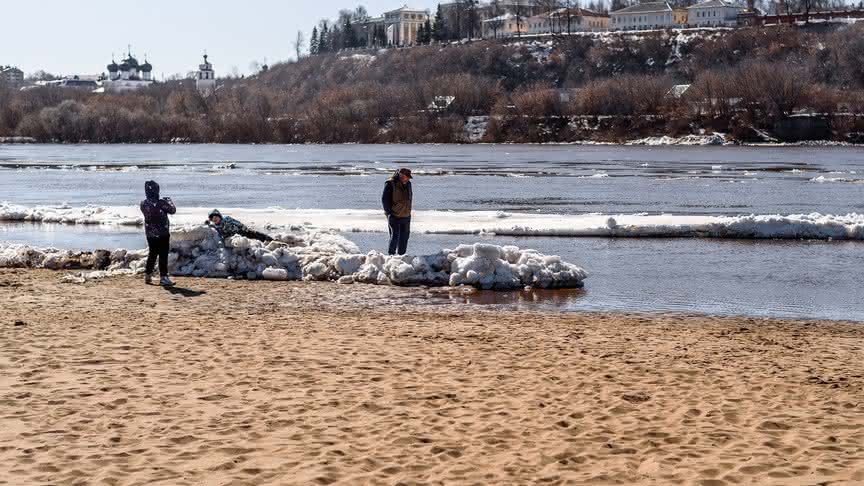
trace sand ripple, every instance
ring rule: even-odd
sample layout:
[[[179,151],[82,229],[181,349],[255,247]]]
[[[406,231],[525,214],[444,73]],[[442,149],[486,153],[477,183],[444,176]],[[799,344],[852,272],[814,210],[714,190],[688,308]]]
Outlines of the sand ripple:
[[[864,329],[859,325],[667,316],[561,315],[520,310],[495,312],[464,305],[426,305],[426,291],[297,283],[286,284],[180,280],[196,292],[171,293],[124,278],[79,286],[59,284],[59,273],[2,271],[0,278],[0,484],[198,485],[327,484],[864,484]]]

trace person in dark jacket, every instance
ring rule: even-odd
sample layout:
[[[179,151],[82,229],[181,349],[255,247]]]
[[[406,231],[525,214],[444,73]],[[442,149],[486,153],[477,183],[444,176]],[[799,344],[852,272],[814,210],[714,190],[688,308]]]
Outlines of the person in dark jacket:
[[[413,200],[413,193],[411,181],[412,177],[411,170],[406,168],[401,168],[386,182],[382,197],[382,205],[387,218],[390,235],[390,239],[388,251],[389,255],[404,255],[407,251],[407,246],[410,235],[410,229]]]
[[[140,208],[144,216],[145,226],[145,232],[148,244],[149,250],[146,266],[145,283],[151,285],[153,272],[158,256],[160,276],[160,286],[171,286],[175,284],[169,279],[168,270],[168,257],[170,249],[170,224],[168,215],[176,214],[176,207],[170,198],[160,198],[160,186],[154,181],[146,181],[145,186],[146,199],[141,202]]]
[[[242,223],[235,219],[228,216],[224,216],[217,210],[212,210],[208,216],[208,224],[215,229],[223,239],[229,238],[235,235],[238,235],[268,243],[274,239],[269,235],[251,230]]]

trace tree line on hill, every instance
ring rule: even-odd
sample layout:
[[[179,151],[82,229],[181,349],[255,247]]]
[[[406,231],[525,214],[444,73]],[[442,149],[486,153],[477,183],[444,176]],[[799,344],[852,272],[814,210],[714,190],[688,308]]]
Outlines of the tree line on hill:
[[[650,135],[682,135],[713,131],[728,133],[741,140],[752,140],[776,132],[804,113],[814,114],[814,131],[801,137],[856,141],[864,134],[864,25],[842,27],[743,29],[681,36],[666,32],[562,38],[550,44],[480,42],[457,46],[388,50],[364,55],[329,53],[276,65],[252,78],[225,80],[215,96],[201,97],[191,81],[168,82],[125,95],[94,94],[60,88],[41,88],[19,91],[0,85],[0,136],[24,136],[47,142],[113,142],[322,143],[467,142],[466,122],[479,117],[488,123],[483,142],[521,142],[619,141]]]

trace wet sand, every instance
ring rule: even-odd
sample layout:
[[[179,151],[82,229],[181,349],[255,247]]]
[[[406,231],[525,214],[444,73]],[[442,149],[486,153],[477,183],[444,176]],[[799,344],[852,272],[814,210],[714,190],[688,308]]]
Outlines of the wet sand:
[[[523,306],[512,311],[467,304],[421,290],[311,283],[274,283],[181,279],[172,293],[127,277],[80,285],[60,284],[61,273],[0,269],[0,484],[211,485],[316,484],[774,484],[779,485],[864,484],[864,324],[651,315],[561,314]]]

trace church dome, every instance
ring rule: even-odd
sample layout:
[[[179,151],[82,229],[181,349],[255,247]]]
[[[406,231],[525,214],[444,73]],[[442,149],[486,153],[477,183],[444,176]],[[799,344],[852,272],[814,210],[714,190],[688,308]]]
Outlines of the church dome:
[[[112,60],[112,63],[107,66],[107,70],[112,73],[114,73],[118,71],[119,70],[119,66]]]
[[[152,66],[149,62],[145,60],[145,63],[140,66],[141,71],[144,72],[152,72]]]
[[[124,59],[119,66],[120,71],[128,71],[130,70],[130,66]]]
[[[123,61],[123,63],[128,65],[130,68],[137,69],[139,66],[137,59],[136,59],[130,55],[128,58]]]

